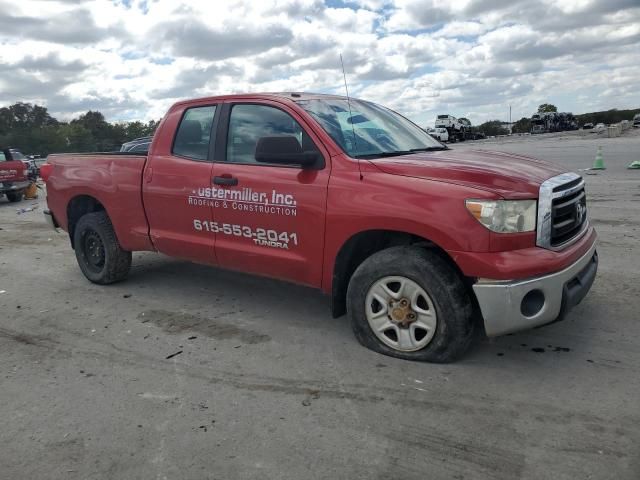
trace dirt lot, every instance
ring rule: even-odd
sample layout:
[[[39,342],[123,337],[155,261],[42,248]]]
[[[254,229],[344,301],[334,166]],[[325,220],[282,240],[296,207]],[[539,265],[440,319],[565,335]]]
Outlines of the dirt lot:
[[[631,160],[640,160],[640,131],[606,140],[588,133],[500,139],[453,145],[457,148],[480,148],[532,154],[577,170],[591,166],[598,144],[603,146],[607,171],[587,176],[590,216],[600,235],[600,271],[592,292],[567,320],[541,329],[491,340],[479,337],[464,360],[452,365],[419,364],[383,357],[358,346],[344,318],[331,319],[327,299],[312,290],[182,262],[153,254],[135,254],[132,275],[127,282],[108,287],[92,286],[80,273],[65,235],[48,230],[42,218],[43,201],[23,201],[21,208],[37,202],[39,210],[17,216],[16,205],[0,199],[0,478],[49,479],[147,478],[168,479],[338,479],[640,479],[640,255],[640,171],[624,169]]]

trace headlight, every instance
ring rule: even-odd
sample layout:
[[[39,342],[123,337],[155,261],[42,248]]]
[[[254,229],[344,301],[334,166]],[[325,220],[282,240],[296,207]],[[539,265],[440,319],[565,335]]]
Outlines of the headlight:
[[[512,233],[533,231],[536,228],[537,200],[466,200],[466,207],[475,218],[487,228],[493,232],[502,233]]]

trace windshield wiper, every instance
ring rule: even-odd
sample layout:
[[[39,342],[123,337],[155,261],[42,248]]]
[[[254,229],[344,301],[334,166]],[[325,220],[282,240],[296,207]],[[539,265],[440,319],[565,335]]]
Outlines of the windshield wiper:
[[[450,148],[445,145],[440,145],[442,146],[436,146],[420,148],[412,149],[408,151],[414,153],[415,152],[434,151],[447,150]]]
[[[368,158],[373,158],[390,157],[410,154],[414,152],[408,151],[391,151],[387,152],[379,152],[367,154],[355,155],[355,158],[365,159]]]
[[[367,154],[355,155],[355,158],[365,159],[370,158],[379,158],[399,156],[405,155],[409,155],[414,153],[432,151],[448,150],[448,146],[435,146],[431,147],[416,148],[408,150],[398,151],[380,152]]]

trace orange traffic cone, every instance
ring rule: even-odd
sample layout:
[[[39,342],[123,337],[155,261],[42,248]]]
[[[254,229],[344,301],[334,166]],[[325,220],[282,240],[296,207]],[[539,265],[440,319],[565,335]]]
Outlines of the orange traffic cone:
[[[30,184],[25,191],[25,199],[29,199],[29,200],[33,199],[37,199],[38,197],[37,187],[35,182],[30,183]]]

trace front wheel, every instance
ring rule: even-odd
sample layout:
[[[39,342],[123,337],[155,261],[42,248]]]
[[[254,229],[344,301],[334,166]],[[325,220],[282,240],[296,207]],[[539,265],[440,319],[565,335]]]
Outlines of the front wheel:
[[[347,308],[352,328],[356,337],[362,345],[380,353],[399,358],[440,363],[453,361],[465,352],[471,341],[473,329],[471,301],[456,271],[435,252],[416,247],[404,246],[386,249],[371,256],[357,268],[349,283],[347,295]]]
[[[130,269],[132,257],[131,252],[123,250],[120,246],[110,220],[105,211],[86,214],[81,217],[74,230],[74,245],[77,261],[82,272],[90,281],[99,284],[111,284],[125,279],[128,275]]]

